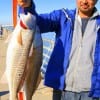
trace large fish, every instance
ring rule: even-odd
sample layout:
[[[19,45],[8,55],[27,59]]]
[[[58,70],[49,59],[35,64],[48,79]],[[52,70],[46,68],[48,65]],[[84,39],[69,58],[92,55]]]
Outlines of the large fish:
[[[26,79],[24,83],[24,90],[25,96],[25,100],[32,100],[32,97],[39,84],[41,80],[40,68],[42,64],[42,59],[43,45],[42,38],[39,31],[38,26],[36,29],[36,34],[35,34],[32,46],[30,52],[27,62],[27,74]]]
[[[36,18],[29,13],[27,15],[21,14],[20,19],[22,20],[19,20],[12,34],[11,40],[10,41],[8,45],[7,51],[6,64],[6,73],[8,81],[8,83],[10,94],[10,100],[18,100],[18,93],[21,89],[24,83],[27,69],[27,60],[29,56],[29,52],[32,44],[32,40],[34,39],[34,36],[36,28]]]

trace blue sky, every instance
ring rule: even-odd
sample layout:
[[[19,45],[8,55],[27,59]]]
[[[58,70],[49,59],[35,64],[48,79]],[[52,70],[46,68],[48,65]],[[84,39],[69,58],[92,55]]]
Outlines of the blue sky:
[[[49,12],[55,9],[66,8],[71,8],[69,9],[75,8],[75,4],[76,6],[75,1],[77,0],[35,0],[36,8],[37,12],[40,13],[44,13]],[[0,4],[0,14],[1,12],[0,17],[0,24],[4,24],[2,25],[7,24],[12,24],[12,0],[0,0],[1,1]],[[99,1],[97,5],[97,9],[98,7],[100,10],[100,0]]]

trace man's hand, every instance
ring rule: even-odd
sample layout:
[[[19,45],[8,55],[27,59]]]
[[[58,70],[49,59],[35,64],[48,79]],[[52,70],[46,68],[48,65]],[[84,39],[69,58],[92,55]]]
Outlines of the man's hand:
[[[22,7],[29,7],[31,4],[31,0],[17,0],[18,5],[20,5]]]

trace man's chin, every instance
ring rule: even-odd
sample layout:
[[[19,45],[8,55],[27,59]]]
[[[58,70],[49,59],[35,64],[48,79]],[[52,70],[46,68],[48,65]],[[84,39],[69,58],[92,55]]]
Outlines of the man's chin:
[[[88,9],[80,9],[81,12],[85,14],[87,14],[91,11]]]

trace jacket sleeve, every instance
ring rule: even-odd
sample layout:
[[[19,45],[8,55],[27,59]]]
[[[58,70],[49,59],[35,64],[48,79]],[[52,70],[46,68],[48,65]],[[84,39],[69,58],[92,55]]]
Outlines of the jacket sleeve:
[[[59,10],[57,10],[47,14],[37,14],[36,10],[35,9],[35,5],[32,1],[32,3],[30,7],[23,8],[19,6],[19,9],[18,14],[23,13],[27,14],[27,12],[29,12],[36,16],[37,20],[37,24],[39,27],[41,33],[50,32],[57,32],[58,30],[59,28],[60,30],[60,15],[61,11]]]

